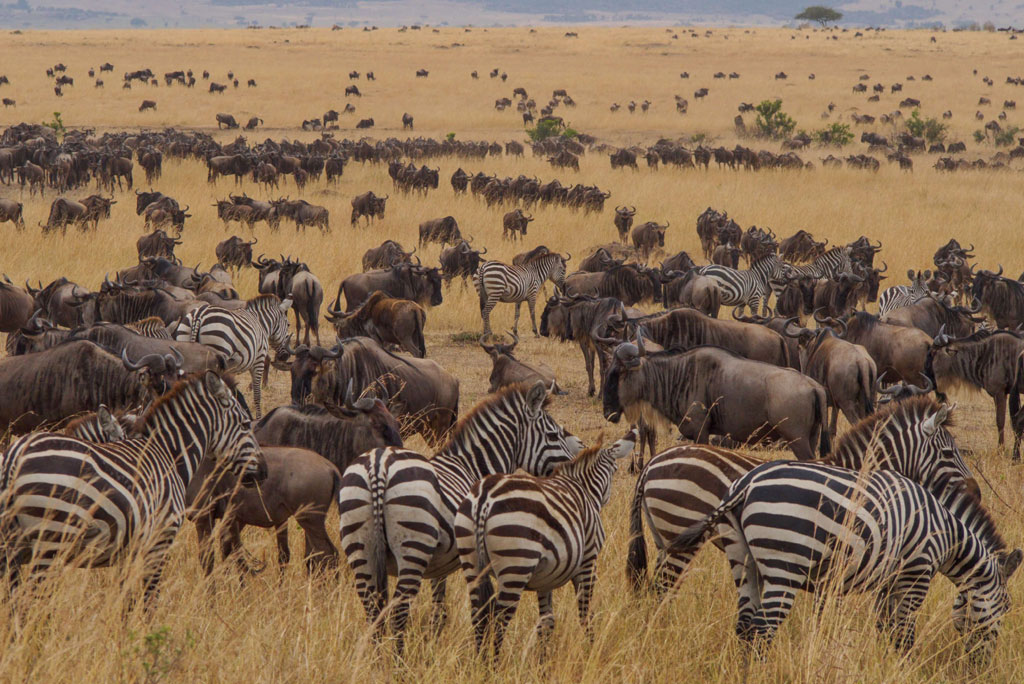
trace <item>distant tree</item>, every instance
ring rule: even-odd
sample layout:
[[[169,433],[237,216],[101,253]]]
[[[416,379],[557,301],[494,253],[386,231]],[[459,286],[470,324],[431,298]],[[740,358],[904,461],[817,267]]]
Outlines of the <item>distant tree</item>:
[[[817,22],[824,27],[831,22],[836,22],[842,19],[842,13],[829,7],[823,6],[811,6],[806,8],[800,13],[795,16],[796,20],[813,21]]]
[[[795,129],[796,122],[782,110],[782,99],[763,101],[754,108],[757,113],[755,123],[759,136],[779,139],[787,136]]]
[[[139,28],[146,26],[147,22],[143,19],[137,17],[130,20],[130,24],[132,27]]]

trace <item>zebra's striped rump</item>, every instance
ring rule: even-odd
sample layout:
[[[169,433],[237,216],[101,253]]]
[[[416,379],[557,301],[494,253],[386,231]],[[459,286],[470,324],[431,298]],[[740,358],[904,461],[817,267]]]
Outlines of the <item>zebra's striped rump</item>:
[[[957,627],[967,634],[966,646],[980,658],[986,657],[998,634],[1001,618],[1011,607],[1006,585],[1024,555],[1019,549],[1009,553],[986,510],[966,488],[953,489],[940,500],[918,484],[892,471],[863,472],[817,463],[777,462],[759,466],[733,484],[715,511],[679,535],[671,545],[685,551],[698,543],[714,527],[727,530],[741,542],[730,546],[730,560],[745,567],[739,595],[751,597],[750,611],[741,609],[736,629],[741,639],[767,644],[791,609],[798,590],[815,591],[833,585],[842,593],[871,591],[877,593],[878,627],[891,636],[899,649],[912,647],[915,635],[914,619],[935,573],[946,575],[961,592],[955,607]]]
[[[498,656],[505,630],[525,589],[537,592],[540,609],[539,637],[544,640],[553,628],[552,591],[571,581],[576,589],[580,620],[587,628],[596,559],[606,537],[599,513],[608,499],[617,460],[629,456],[638,437],[635,427],[622,439],[605,448],[595,447],[582,452],[571,462],[558,466],[550,478],[518,474],[491,475],[475,483],[459,506],[455,526],[460,564],[470,589],[472,612],[477,649],[481,649],[488,629],[493,625],[494,652]],[[491,585],[490,575],[497,581],[497,593]]]

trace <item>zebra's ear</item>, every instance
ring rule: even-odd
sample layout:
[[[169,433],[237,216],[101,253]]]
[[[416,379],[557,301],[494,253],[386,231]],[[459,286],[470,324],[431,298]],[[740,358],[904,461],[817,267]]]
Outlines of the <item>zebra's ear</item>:
[[[106,405],[101,404],[97,411],[97,416],[103,433],[108,441],[120,441],[126,438],[123,428],[112,415]]]
[[[526,396],[527,408],[530,414],[534,416],[538,415],[543,409],[544,404],[547,397],[547,389],[543,382],[539,380],[531,387]]]
[[[1020,549],[1016,549],[1010,553],[1002,552],[999,558],[1000,571],[1004,581],[1009,579],[1019,567],[1024,557],[1024,552]]]
[[[631,454],[638,439],[638,431],[634,425],[625,436],[613,444],[608,448],[614,459],[623,459]]]
[[[216,373],[209,371],[205,374],[204,380],[207,388],[211,395],[213,395],[222,406],[229,407],[233,398],[226,385]]]
[[[287,298],[280,302],[280,310],[284,313],[288,311],[291,307],[293,302],[291,298]]]
[[[938,410],[924,421],[922,428],[926,435],[930,437],[934,435],[944,424],[947,420],[952,410],[956,406],[951,407],[946,404],[942,404]]]

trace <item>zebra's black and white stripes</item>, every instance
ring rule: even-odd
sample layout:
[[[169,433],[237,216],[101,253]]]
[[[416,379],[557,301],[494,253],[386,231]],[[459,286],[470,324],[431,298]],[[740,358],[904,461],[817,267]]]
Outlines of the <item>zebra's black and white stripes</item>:
[[[749,269],[741,270],[719,265],[711,265],[699,268],[698,272],[713,279],[720,288],[722,305],[738,307],[738,313],[742,314],[745,307],[749,307],[752,314],[756,314],[760,303],[764,316],[769,314],[769,300],[772,294],[778,295],[785,283],[789,270],[793,268],[781,260],[774,253],[754,262]]]
[[[528,304],[533,332],[537,334],[535,308],[537,295],[544,282],[549,279],[559,288],[564,290],[567,258],[557,253],[550,253],[539,256],[520,266],[507,264],[497,261],[485,261],[479,268],[473,280],[478,292],[481,314],[484,326],[484,335],[491,335],[490,315],[498,302],[515,303],[515,320],[512,330],[518,334],[518,323],[521,305],[525,300]]]
[[[139,421],[134,438],[102,445],[54,433],[34,433],[17,440],[0,460],[0,560],[13,584],[17,584],[26,566],[30,577],[58,562],[90,567],[106,566],[134,553],[146,555],[145,593],[148,600],[156,594],[166,554],[184,517],[186,487],[204,457],[224,459],[237,475],[248,480],[265,478],[266,468],[250,425],[251,419],[219,376],[210,372],[181,382],[153,404]]]
[[[457,507],[475,482],[491,473],[510,473],[519,468],[536,475],[548,474],[557,464],[567,462],[583,445],[546,414],[547,393],[543,382],[530,387],[512,385],[484,399],[465,416],[453,430],[449,443],[429,460],[418,453],[400,448],[378,448],[357,458],[344,472],[339,497],[341,545],[355,576],[355,584],[370,622],[382,630],[382,615],[388,599],[388,573],[398,576],[391,611],[391,623],[400,647],[411,600],[418,594],[423,577],[433,580],[434,622],[444,623],[445,577],[459,566],[453,524]]]
[[[848,246],[838,246],[832,248],[817,258],[810,264],[801,266],[789,265],[791,272],[790,277],[835,280],[841,275],[853,272],[850,256],[852,249]]]
[[[287,312],[291,305],[291,299],[280,300],[274,295],[261,295],[248,301],[243,309],[231,310],[213,306],[206,306],[189,312],[175,332],[175,340],[203,343],[225,355],[228,373],[249,370],[252,380],[254,403],[254,417],[258,420],[261,416],[261,387],[265,380],[265,374],[271,347],[276,350],[284,346],[288,338],[288,325]]]
[[[685,552],[667,547],[671,539],[712,511],[733,482],[760,464],[761,460],[725,449],[696,445],[669,449],[650,460],[638,477],[630,513],[630,538],[626,572],[635,587],[643,584],[648,562],[643,530],[646,519],[658,551],[655,586],[660,592],[673,588],[693,558],[697,548]],[[889,405],[861,421],[838,440],[826,463],[854,469],[868,467],[898,471],[936,493],[963,484],[977,493],[977,484],[945,425],[950,419],[951,409],[926,396]],[[716,545],[726,551],[733,540],[727,536],[716,539]],[[739,587],[741,567],[734,567],[734,576]]]
[[[879,297],[878,304],[880,317],[892,310],[911,305],[931,295],[927,282],[930,275],[926,276],[921,273],[910,270],[907,275],[912,284],[894,286],[886,289]]]
[[[582,452],[572,461],[558,467],[552,476],[545,478],[519,474],[489,476],[476,483],[459,507],[454,524],[460,563],[470,590],[472,617],[478,651],[482,647],[489,628],[493,627],[494,657],[498,656],[507,624],[513,615],[524,590],[536,591],[541,616],[537,629],[540,640],[545,641],[555,626],[551,592],[571,581],[575,589],[580,620],[589,629],[589,606],[594,585],[596,560],[606,537],[599,513],[608,500],[617,460],[629,456],[639,435],[634,427],[625,437],[606,448],[595,447]],[[491,574],[497,582],[497,594],[491,583]]]
[[[941,501],[925,488],[895,472],[880,470],[869,474],[819,463],[775,462],[759,466],[734,483],[715,512],[687,530],[671,543],[682,551],[696,544],[714,527],[729,529],[739,542],[729,547],[730,561],[744,566],[742,595],[752,596],[751,611],[739,613],[736,630],[741,639],[767,644],[791,610],[798,590],[814,591],[833,582],[842,593],[870,591],[877,593],[878,627],[890,634],[899,649],[912,647],[915,635],[914,620],[936,572],[947,576],[959,590],[953,621],[967,636],[967,650],[984,657],[998,635],[1001,619],[1011,606],[1006,584],[1024,555],[1019,549],[1009,552],[987,512],[967,488],[948,489]]]

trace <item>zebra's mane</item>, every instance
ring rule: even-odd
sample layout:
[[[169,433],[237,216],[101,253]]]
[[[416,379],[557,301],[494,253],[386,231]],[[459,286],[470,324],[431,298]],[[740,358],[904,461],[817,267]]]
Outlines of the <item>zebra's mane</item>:
[[[989,511],[964,485],[960,484],[946,500],[942,502],[952,515],[962,521],[971,531],[979,536],[990,552],[999,551],[1005,549],[1007,545]]]
[[[560,253],[554,252],[547,252],[542,254],[538,254],[530,258],[522,264],[523,267],[527,266],[531,264],[539,262],[544,259],[550,258],[554,259],[555,258],[562,260],[563,258]]]
[[[151,419],[164,405],[173,401],[180,395],[184,394],[194,386],[203,381],[206,373],[210,373],[214,371],[203,371],[190,374],[175,383],[172,388],[160,396],[149,405],[144,413],[135,423],[132,429],[132,434],[143,434],[147,428]],[[238,398],[237,383],[232,375],[217,375],[232,394]]]
[[[555,465],[550,476],[561,476],[576,477],[591,467],[600,457],[602,453],[607,447],[603,446],[603,435],[599,435],[594,446],[581,450],[572,460]]]
[[[927,395],[921,395],[903,401],[891,402],[860,421],[838,439],[834,451],[838,453],[844,448],[851,447],[858,449],[860,444],[871,441],[872,435],[885,429],[886,424],[916,423],[938,411],[942,407],[935,399]],[[947,429],[954,424],[951,412],[942,425]]]
[[[437,453],[447,450],[451,446],[458,442],[476,421],[479,414],[489,411],[493,407],[498,406],[512,399],[511,395],[518,395],[521,399],[525,397],[532,387],[533,383],[518,383],[504,387],[482,399],[461,417],[450,433],[448,441]],[[552,401],[551,393],[547,393],[541,408],[546,409]]]
[[[255,307],[259,303],[264,301],[273,300],[279,302],[279,298],[274,294],[261,294],[251,299],[247,300],[245,308],[250,310]]]

